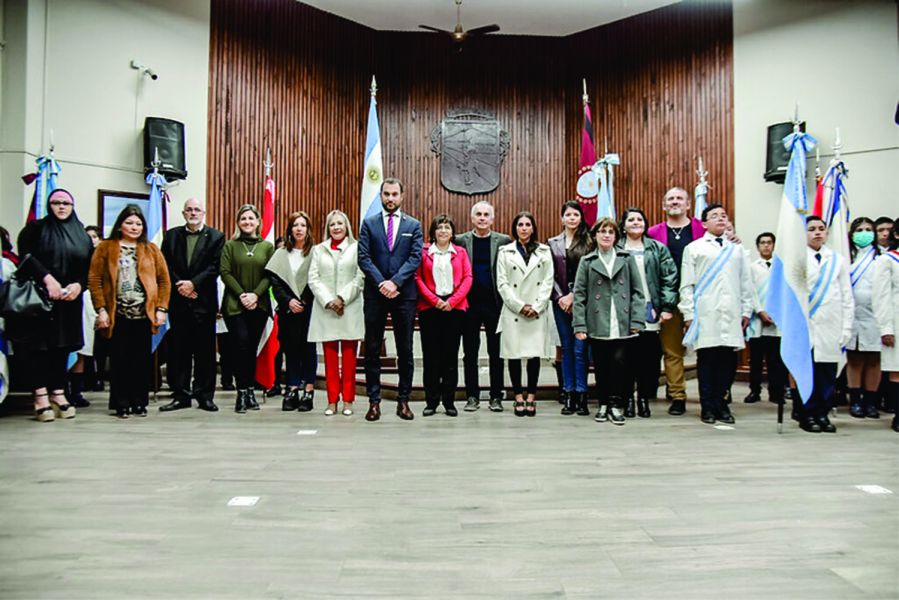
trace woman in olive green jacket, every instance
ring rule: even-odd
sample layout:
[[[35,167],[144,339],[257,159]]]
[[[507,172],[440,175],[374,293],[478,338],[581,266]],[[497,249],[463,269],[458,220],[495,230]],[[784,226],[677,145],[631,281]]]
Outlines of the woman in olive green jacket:
[[[672,318],[677,305],[678,296],[677,291],[678,275],[676,265],[667,247],[655,240],[645,236],[647,224],[644,212],[637,208],[629,208],[624,211],[619,227],[621,238],[617,245],[633,256],[637,265],[641,288],[645,298],[645,309],[646,328],[629,344],[627,362],[629,375],[626,387],[626,404],[625,415],[628,419],[636,416],[647,418],[651,416],[649,401],[657,397],[661,355],[660,324]],[[637,390],[636,412],[633,395],[635,381]]]
[[[225,288],[221,310],[234,344],[233,356],[237,389],[235,411],[239,413],[260,409],[254,394],[256,351],[265,326],[272,313],[269,293],[270,279],[265,267],[274,253],[274,246],[260,237],[260,215],[254,205],[246,204],[239,209],[236,220],[237,228],[233,238],[225,243],[222,251],[220,275]]]
[[[610,419],[617,425],[624,425],[624,401],[627,379],[625,361],[625,352],[628,339],[635,338],[644,327],[646,307],[635,260],[629,253],[615,247],[619,234],[617,225],[611,218],[600,218],[591,229],[591,234],[596,241],[597,249],[583,257],[577,271],[574,290],[573,327],[577,339],[589,340],[593,357],[600,407],[594,419],[601,422]]]

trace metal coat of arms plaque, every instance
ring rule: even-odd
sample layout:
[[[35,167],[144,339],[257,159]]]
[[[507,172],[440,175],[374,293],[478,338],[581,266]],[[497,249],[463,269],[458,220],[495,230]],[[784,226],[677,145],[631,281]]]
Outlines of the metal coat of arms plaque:
[[[483,111],[465,110],[463,111],[449,111],[444,118],[431,132],[431,150],[441,157],[440,168],[441,184],[450,191],[472,195],[490,192],[498,187],[500,180],[500,168],[509,148],[509,133],[501,128],[494,115]]]

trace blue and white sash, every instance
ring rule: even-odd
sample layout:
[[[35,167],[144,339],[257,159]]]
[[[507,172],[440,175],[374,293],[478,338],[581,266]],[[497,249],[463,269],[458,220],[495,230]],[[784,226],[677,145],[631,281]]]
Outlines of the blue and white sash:
[[[874,262],[877,255],[876,250],[872,245],[868,252],[850,271],[850,280],[852,287],[855,287],[856,285],[862,278],[866,272]]]
[[[898,263],[899,263],[899,251],[896,250],[892,250],[883,255],[892,259]]]
[[[813,317],[820,307],[826,297],[834,278],[834,273],[836,272],[837,258],[833,254],[827,261],[822,264],[817,280],[809,295],[809,318]]]
[[[706,290],[721,272],[733,254],[736,246],[731,243],[727,244],[705,271],[701,275],[694,286],[693,302],[694,304],[694,317],[685,335],[683,342],[684,346],[692,346],[698,338],[699,332],[698,303],[700,298]]]
[[[745,334],[745,339],[747,340],[756,337],[760,334],[763,327],[761,320],[757,312],[754,312],[751,318]],[[760,306],[765,307],[770,278],[770,271],[769,274],[761,284],[756,288]]]

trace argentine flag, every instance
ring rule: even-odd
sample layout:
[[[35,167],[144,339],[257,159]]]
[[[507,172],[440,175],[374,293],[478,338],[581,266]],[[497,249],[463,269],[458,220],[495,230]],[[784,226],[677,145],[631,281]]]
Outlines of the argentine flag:
[[[361,194],[360,223],[367,217],[380,211],[382,207],[380,199],[380,188],[383,178],[383,170],[379,123],[376,107],[375,93],[371,94],[366,140],[365,161]]]
[[[813,375],[812,352],[808,320],[807,245],[805,218],[809,208],[806,190],[806,174],[807,154],[817,143],[810,135],[797,131],[783,138],[784,145],[791,154],[786,175],[777,228],[777,242],[772,263],[765,309],[781,330],[780,353],[784,363],[794,378],[803,403],[807,402],[813,390]]]
[[[151,186],[148,210],[146,217],[147,227],[147,239],[161,248],[164,233],[163,222],[163,213],[162,206],[163,200],[162,191],[167,182],[163,176],[155,170],[146,177],[146,183]],[[154,353],[168,329],[168,323],[166,319],[166,323],[159,327],[157,333],[152,336],[152,349]]]

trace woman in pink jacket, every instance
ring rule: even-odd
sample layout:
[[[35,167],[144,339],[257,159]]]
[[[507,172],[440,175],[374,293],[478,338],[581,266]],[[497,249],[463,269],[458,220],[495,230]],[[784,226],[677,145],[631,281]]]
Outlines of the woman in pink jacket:
[[[472,276],[470,260],[464,248],[455,244],[455,226],[448,214],[440,214],[433,219],[429,231],[429,242],[424,245],[421,265],[416,273],[416,281],[419,291],[418,313],[423,357],[423,378],[426,400],[425,417],[435,414],[438,406],[442,402],[447,416],[458,416],[454,403],[458,379],[458,359],[463,323],[463,311],[468,309],[467,296],[472,284]]]

